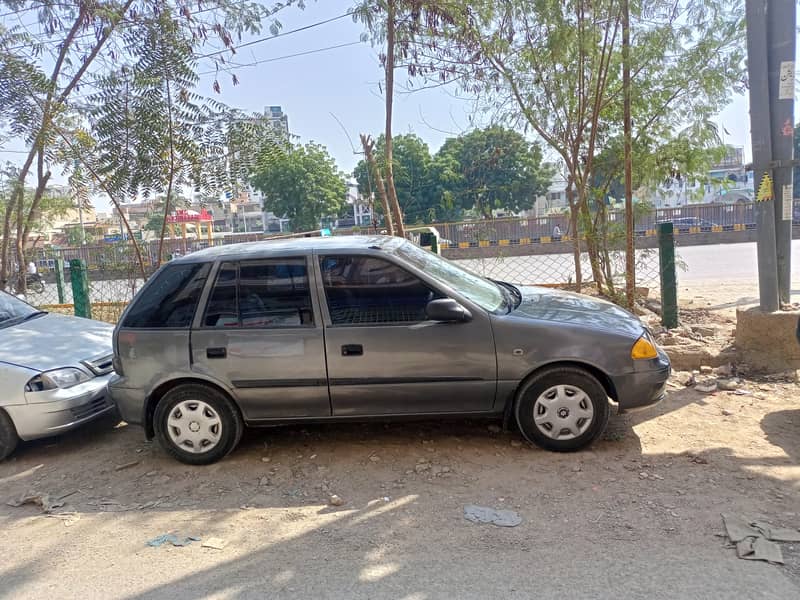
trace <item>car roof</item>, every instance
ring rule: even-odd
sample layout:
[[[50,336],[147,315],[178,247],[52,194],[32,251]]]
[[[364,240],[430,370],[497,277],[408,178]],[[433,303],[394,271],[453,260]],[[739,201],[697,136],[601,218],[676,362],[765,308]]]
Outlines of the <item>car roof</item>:
[[[344,252],[353,253],[361,253],[371,250],[391,251],[405,242],[402,238],[381,235],[363,236],[344,236],[296,238],[283,238],[210,247],[173,260],[172,263],[213,262],[217,260],[235,260],[297,255],[309,255],[315,253]]]

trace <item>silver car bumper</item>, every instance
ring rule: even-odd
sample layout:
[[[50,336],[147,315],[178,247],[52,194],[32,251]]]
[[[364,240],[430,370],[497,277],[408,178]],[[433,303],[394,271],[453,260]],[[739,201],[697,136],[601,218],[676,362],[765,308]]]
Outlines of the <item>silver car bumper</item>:
[[[108,390],[108,383],[112,374],[108,374],[67,389],[60,389],[26,394],[27,404],[5,407],[21,439],[30,440],[56,435],[72,429],[114,410],[114,405]]]

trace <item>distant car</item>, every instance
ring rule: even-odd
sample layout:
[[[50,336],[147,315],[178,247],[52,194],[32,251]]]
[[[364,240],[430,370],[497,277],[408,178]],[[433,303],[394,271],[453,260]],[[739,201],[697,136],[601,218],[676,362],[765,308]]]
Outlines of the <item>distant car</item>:
[[[114,333],[116,375],[109,387],[125,422],[143,425],[173,457],[190,464],[208,464],[223,457],[238,444],[244,425],[265,426],[281,423],[459,415],[514,419],[527,439],[553,451],[571,451],[586,446],[602,434],[609,416],[609,396],[622,412],[654,404],[662,398],[670,370],[669,360],[637,317],[611,303],[586,296],[537,287],[521,287],[485,279],[411,243],[395,237],[340,237],[270,241],[210,248],[168,263],[148,281],[124,313]]]
[[[672,222],[675,229],[686,229],[693,227],[710,228],[716,226],[716,224],[710,221],[696,217],[681,217],[683,218],[665,219],[657,221],[657,224]]]
[[[21,440],[29,440],[61,434],[114,410],[107,387],[112,371],[112,326],[106,323],[44,312],[5,292],[0,292],[0,423],[0,460],[8,456]]]

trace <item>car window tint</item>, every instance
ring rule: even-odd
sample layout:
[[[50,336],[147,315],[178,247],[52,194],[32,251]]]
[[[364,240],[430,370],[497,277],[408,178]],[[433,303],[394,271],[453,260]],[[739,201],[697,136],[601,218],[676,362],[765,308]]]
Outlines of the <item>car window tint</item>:
[[[239,323],[237,303],[237,266],[233,263],[223,263],[220,267],[209,298],[204,319],[204,325],[211,327],[237,327]]]
[[[238,264],[226,262],[221,266],[209,299],[204,322],[206,327],[229,327],[262,328],[308,326],[314,323],[306,262],[304,258],[244,261]]]
[[[429,287],[412,274],[388,261],[370,256],[325,256],[320,258],[323,282],[332,325],[420,322],[426,320],[425,311],[427,303],[436,296]]]
[[[198,301],[210,269],[210,263],[189,263],[166,266],[157,276],[155,280],[146,288],[133,305],[124,320],[123,327],[134,328],[188,328],[194,315]]]
[[[306,261],[302,258],[292,259],[241,261],[239,268],[239,308],[242,327],[285,327],[313,325],[313,316]]]

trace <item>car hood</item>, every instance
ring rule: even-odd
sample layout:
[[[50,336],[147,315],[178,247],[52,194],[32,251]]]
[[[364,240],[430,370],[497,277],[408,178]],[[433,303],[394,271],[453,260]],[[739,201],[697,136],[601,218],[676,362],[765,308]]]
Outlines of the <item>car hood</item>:
[[[519,306],[511,313],[512,315],[618,332],[637,337],[643,333],[643,326],[636,316],[608,301],[579,294],[547,288],[528,286],[519,287],[523,297]]]
[[[106,323],[80,318],[49,313],[20,324],[0,329],[0,361],[41,371],[76,365],[84,361],[88,361],[110,355],[112,351],[112,340],[113,326]]]

